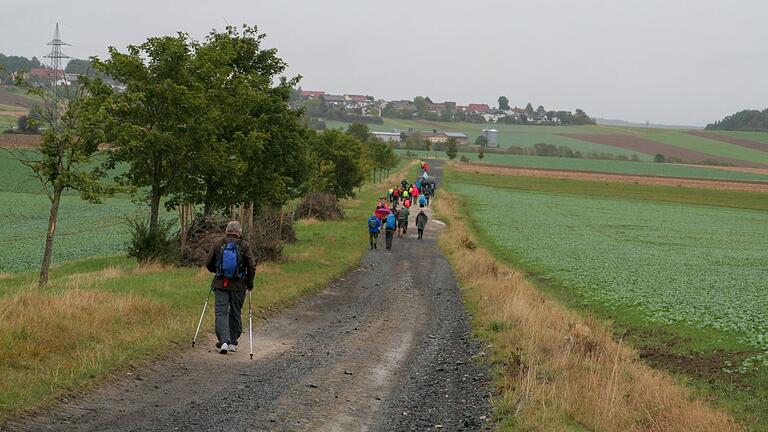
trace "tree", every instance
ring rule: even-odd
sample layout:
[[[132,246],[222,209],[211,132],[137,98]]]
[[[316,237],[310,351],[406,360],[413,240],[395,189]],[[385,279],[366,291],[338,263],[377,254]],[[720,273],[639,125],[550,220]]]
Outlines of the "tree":
[[[310,132],[300,122],[302,111],[290,109],[288,105],[292,90],[298,82],[298,77],[290,79],[280,76],[288,66],[278,55],[276,50],[262,48],[264,36],[256,27],[243,26],[241,31],[231,26],[220,32],[211,32],[202,44],[195,43],[191,69],[193,90],[201,95],[207,113],[198,113],[197,118],[202,122],[200,130],[207,142],[190,141],[195,155],[175,190],[170,192],[169,206],[186,203],[203,203],[205,215],[243,203],[253,203],[257,211],[266,206],[278,206],[305,193],[309,172],[309,148]]]
[[[474,142],[474,144],[483,147],[487,146],[488,142],[487,137],[484,135],[478,135]]]
[[[531,103],[530,102],[526,105],[525,110],[526,114],[527,114],[529,119],[533,117],[535,113],[534,109]]]
[[[457,140],[453,137],[449,137],[446,143],[446,148],[445,152],[449,159],[455,159],[458,153],[458,147]]]
[[[505,96],[500,96],[498,99],[498,108],[499,110],[503,110],[505,111],[510,109],[509,102],[508,98]]]
[[[432,147],[432,141],[425,139],[424,142],[425,149],[427,153],[427,158],[429,158],[429,153]]]
[[[484,157],[484,147],[480,147],[479,151],[478,152],[478,159],[482,160]]]
[[[129,45],[124,54],[113,47],[109,49],[109,58],[103,61],[94,57],[94,68],[126,85],[126,90],[118,93],[99,79],[90,81],[89,91],[105,98],[104,111],[107,115],[106,128],[112,148],[109,154],[109,167],[125,162],[129,168],[121,177],[121,182],[145,190],[150,209],[149,230],[154,233],[158,226],[160,205],[162,198],[177,190],[184,173],[188,173],[196,154],[196,148],[211,143],[214,126],[207,121],[216,115],[216,108],[208,105],[202,89],[194,80],[193,59],[195,44],[184,32],[176,36],[152,37],[140,45]]]
[[[362,142],[367,142],[370,137],[370,132],[368,126],[362,123],[354,123],[349,125],[347,131],[348,134],[356,138]]]
[[[327,130],[315,135],[311,141],[311,147],[313,170],[313,177],[311,183],[311,190],[318,192],[328,192],[340,199],[354,196],[354,189],[361,186],[366,176],[365,168],[366,162],[362,143],[356,138],[348,134],[335,130]]]
[[[93,163],[93,157],[98,151],[98,144],[104,142],[99,126],[102,122],[98,110],[93,110],[92,97],[84,94],[81,87],[72,89],[41,83],[30,83],[19,79],[16,83],[29,93],[41,99],[42,103],[37,114],[45,127],[39,153],[30,156],[22,151],[6,150],[14,158],[31,169],[38,180],[50,202],[49,220],[38,283],[41,287],[47,283],[53,252],[62,194],[69,190],[80,192],[82,198],[95,203],[100,201],[102,194],[111,192],[111,188],[105,188],[100,181],[105,172]]]
[[[656,154],[653,159],[655,163],[665,163],[666,161],[666,159],[664,155],[662,154]]]
[[[27,134],[39,134],[39,122],[32,118],[32,116],[22,115],[17,120],[17,127],[20,132]]]
[[[426,101],[424,97],[420,96],[416,96],[413,100],[414,103],[418,112],[421,113],[425,111],[426,111]]]

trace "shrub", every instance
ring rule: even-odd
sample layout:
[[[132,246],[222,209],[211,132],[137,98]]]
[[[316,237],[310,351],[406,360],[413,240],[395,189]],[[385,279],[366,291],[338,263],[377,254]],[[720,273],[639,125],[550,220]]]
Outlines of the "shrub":
[[[149,229],[149,222],[142,217],[127,218],[130,236],[127,246],[127,254],[140,262],[146,262],[155,260],[170,263],[176,261],[179,253],[175,239],[176,235],[174,232],[176,225],[174,221],[169,219],[164,219],[159,221],[157,229],[153,232]]]

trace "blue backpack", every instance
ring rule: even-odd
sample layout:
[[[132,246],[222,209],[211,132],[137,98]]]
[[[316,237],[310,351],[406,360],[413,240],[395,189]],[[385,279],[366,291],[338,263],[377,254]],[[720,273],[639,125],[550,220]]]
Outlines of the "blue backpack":
[[[245,275],[244,266],[242,262],[240,248],[235,242],[229,241],[220,249],[216,275],[217,277],[227,280],[242,279]]]
[[[427,204],[425,195],[421,195],[419,199],[419,205],[423,206]]]
[[[394,215],[394,214],[387,215],[386,224],[387,229],[392,229],[392,230],[396,229],[397,225],[396,223],[396,219]]]
[[[371,231],[378,230],[379,226],[379,219],[375,216],[371,216],[368,220],[368,226]]]

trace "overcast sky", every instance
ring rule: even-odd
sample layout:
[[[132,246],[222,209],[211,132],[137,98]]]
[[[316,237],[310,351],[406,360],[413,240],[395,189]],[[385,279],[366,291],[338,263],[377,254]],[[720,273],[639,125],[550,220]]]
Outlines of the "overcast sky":
[[[61,23],[62,38],[73,45],[66,53],[79,58],[106,54],[106,47],[142,42],[147,37],[185,31],[200,39],[211,29],[242,23],[257,24],[291,67],[289,73],[303,75],[302,87],[337,93],[363,93],[386,99],[410,99],[416,95],[430,96],[435,101],[451,100],[462,104],[478,102],[494,105],[499,95],[507,95],[512,105],[542,104],[549,109],[584,109],[593,116],[643,122],[692,125],[703,125],[740,109],[768,107],[768,0],[472,0],[325,0],[272,0],[183,1],[135,0],[124,2],[72,0],[4,1],[0,15],[0,53],[42,57],[57,21]]]

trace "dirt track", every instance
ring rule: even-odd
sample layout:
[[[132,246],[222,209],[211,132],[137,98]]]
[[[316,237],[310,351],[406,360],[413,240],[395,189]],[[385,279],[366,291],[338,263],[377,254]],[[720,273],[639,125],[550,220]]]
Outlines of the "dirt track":
[[[758,183],[730,181],[704,180],[668,177],[660,177],[601,173],[578,171],[564,171],[520,168],[472,164],[458,164],[454,166],[457,171],[515,176],[567,179],[635,184],[654,185],[738,191],[768,192],[768,183]]]
[[[211,351],[214,342],[211,338],[191,351],[146,370],[139,370],[119,382],[102,387],[83,399],[77,400],[37,418],[24,418],[20,424],[9,425],[11,430],[137,431],[142,430],[372,431],[483,430],[490,428],[489,373],[479,361],[481,348],[469,335],[470,330],[458,286],[448,263],[437,247],[435,238],[442,225],[431,219],[424,240],[417,241],[414,228],[406,239],[395,239],[392,253],[383,249],[384,238],[380,238],[378,250],[368,252],[359,268],[340,279],[318,295],[260,326],[254,334],[255,357],[249,362],[247,333],[241,338],[240,351],[224,356]],[[363,221],[360,235],[366,235]]]

